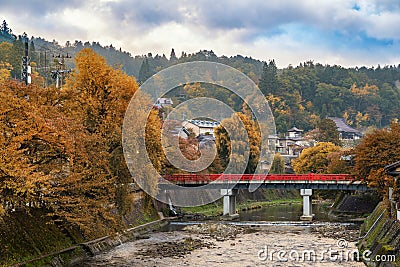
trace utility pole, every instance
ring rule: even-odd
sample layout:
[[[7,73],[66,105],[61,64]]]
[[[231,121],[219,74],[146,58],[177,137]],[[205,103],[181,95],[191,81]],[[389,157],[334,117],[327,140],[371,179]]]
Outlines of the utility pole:
[[[24,42],[24,55],[22,58],[22,69],[21,78],[23,82],[27,85],[31,83],[31,75],[30,77],[31,72],[31,68],[29,65],[28,48],[28,38],[26,33],[23,34]]]
[[[66,55],[62,54],[64,55],[53,56],[54,58],[58,58],[62,60],[60,61],[58,61],[59,66],[57,66],[57,69],[52,71],[51,71],[53,79],[57,80],[56,81],[56,88],[62,88],[63,80],[64,76],[66,75],[63,75],[71,72],[71,70],[69,69],[65,69],[65,58],[70,58],[72,57],[67,54]]]
[[[48,77],[47,70],[47,52],[45,49],[44,54],[44,71],[45,75],[44,82],[44,87],[47,87],[47,81]]]

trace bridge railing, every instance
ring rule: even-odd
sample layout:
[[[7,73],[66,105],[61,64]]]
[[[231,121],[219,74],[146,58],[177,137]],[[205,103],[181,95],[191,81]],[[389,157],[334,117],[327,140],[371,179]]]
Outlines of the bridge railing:
[[[348,174],[316,174],[310,173],[308,174],[181,174],[163,175],[164,179],[176,184],[204,184],[212,182],[240,182],[244,183],[249,182],[257,182],[280,181],[324,181],[353,181],[353,178]]]

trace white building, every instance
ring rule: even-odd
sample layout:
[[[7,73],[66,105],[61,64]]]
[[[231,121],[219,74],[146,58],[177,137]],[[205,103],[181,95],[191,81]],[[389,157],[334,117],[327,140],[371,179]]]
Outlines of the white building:
[[[172,99],[170,98],[158,98],[156,104],[157,105],[159,105],[163,107],[172,107],[173,103]]]
[[[194,132],[195,136],[210,134],[208,135],[214,135],[214,128],[219,126],[220,122],[209,121],[197,120],[187,120],[189,121],[184,121],[181,126],[189,130],[190,129]]]

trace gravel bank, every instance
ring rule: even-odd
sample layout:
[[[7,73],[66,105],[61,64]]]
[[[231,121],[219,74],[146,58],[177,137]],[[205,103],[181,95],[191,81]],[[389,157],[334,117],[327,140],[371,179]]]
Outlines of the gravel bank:
[[[97,256],[85,263],[85,266],[223,266],[235,267],[260,266],[365,266],[361,262],[348,261],[348,252],[356,250],[355,244],[350,240],[356,236],[349,234],[350,229],[346,229],[347,225],[329,224],[322,226],[311,227],[297,226],[278,226],[240,227],[233,225],[215,224],[209,223],[207,224],[186,226],[182,231],[151,233],[148,238],[123,244],[108,252]],[[340,238],[349,238],[349,242],[341,240],[340,249],[337,245]],[[345,235],[337,235],[338,231]]]

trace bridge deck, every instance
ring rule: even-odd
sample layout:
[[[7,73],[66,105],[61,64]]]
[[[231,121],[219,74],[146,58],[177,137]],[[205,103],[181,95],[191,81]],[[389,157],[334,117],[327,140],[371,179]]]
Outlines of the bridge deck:
[[[251,185],[257,187],[273,189],[303,189],[307,188],[312,189],[352,190],[360,190],[364,191],[369,189],[366,184],[356,181],[349,174],[313,174],[308,174],[238,174],[206,174],[202,175],[198,174],[184,174],[164,175],[164,181],[160,181],[159,186],[162,189],[171,189],[176,185],[183,187],[197,187],[207,185],[207,188],[214,189],[224,189],[228,188],[243,189],[249,188]]]

